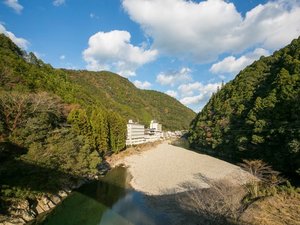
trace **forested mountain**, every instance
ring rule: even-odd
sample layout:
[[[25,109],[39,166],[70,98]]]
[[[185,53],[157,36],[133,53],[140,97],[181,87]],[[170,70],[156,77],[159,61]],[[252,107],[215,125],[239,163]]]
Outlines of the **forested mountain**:
[[[159,92],[142,90],[137,88],[125,78],[109,72],[93,72],[56,69],[36,58],[34,54],[24,52],[5,36],[0,33],[0,182],[0,214],[20,199],[25,199],[35,202],[37,197],[47,193],[55,193],[62,188],[70,186],[75,181],[97,174],[97,167],[104,155],[124,149],[126,136],[126,120],[130,118],[148,124],[152,118],[162,122],[165,129],[181,129],[188,128],[189,122],[195,116],[194,112],[169,96]]]
[[[192,146],[199,149],[237,160],[246,158],[261,159],[271,164],[274,168],[284,172],[295,172],[300,174],[300,37],[284,48],[275,52],[272,56],[266,57],[262,57],[251,65],[247,67],[237,75],[235,79],[223,86],[218,92],[213,95],[208,103],[192,122],[189,133],[189,140]]]
[[[137,88],[125,78],[113,73],[104,71],[102,72],[77,71],[65,70],[69,80],[74,84],[80,86],[81,90],[80,96],[84,96],[82,100],[83,104],[98,104],[102,107],[108,109],[118,112],[127,119],[133,119],[139,121],[143,124],[148,125],[152,119],[155,119],[162,123],[164,129],[178,130],[183,129],[188,129],[190,122],[196,114],[193,111],[184,106],[177,100],[165,94],[156,91],[148,90],[142,90]]]
[[[52,68],[50,64],[45,64],[31,53],[27,55],[16,46],[5,36],[1,34],[0,39],[0,53],[1,61],[0,67],[1,73],[0,82],[1,88],[8,91],[17,90],[21,90],[27,92],[35,92],[44,91],[57,95],[66,103],[78,104],[86,108],[92,106],[96,106],[108,110],[116,111],[126,119],[133,119],[145,124],[149,124],[151,119],[156,119],[163,124],[163,128],[174,130],[187,129],[191,120],[195,116],[194,112],[183,105],[175,99],[165,94],[159,92],[147,90],[141,90],[137,88],[125,78],[110,72],[94,72],[57,69]]]

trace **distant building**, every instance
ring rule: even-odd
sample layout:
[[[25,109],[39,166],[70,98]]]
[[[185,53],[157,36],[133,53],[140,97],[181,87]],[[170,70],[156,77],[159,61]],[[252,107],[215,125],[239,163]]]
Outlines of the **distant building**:
[[[140,144],[145,143],[145,126],[137,123],[135,123],[131,120],[129,120],[127,126],[127,134],[126,145],[136,145]]]
[[[153,130],[155,132],[162,132],[162,124],[159,124],[156,120],[152,120],[150,123],[150,130]]]
[[[142,144],[148,142],[154,142],[159,140],[164,139],[164,134],[162,131],[162,124],[159,124],[156,120],[152,120],[150,123],[150,128],[145,130],[145,126],[132,121],[133,120],[129,120],[127,124],[127,135],[126,144],[127,146],[131,145],[135,145]]]

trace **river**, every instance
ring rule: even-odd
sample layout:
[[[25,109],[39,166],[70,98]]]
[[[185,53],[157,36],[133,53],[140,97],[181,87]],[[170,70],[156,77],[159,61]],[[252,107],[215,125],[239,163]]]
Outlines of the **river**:
[[[99,181],[86,184],[74,191],[54,209],[49,213],[39,217],[33,224],[38,225],[134,225],[157,225],[174,224],[174,214],[168,210],[167,204],[165,198],[156,197],[152,196],[148,196],[140,192],[133,190],[129,185],[129,176],[125,167],[117,167],[108,172],[106,176]]]

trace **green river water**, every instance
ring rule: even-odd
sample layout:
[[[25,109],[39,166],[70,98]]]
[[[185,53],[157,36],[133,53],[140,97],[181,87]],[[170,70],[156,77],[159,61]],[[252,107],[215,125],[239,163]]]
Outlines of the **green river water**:
[[[134,225],[158,225],[173,224],[172,220],[173,214],[162,208],[165,202],[163,198],[148,196],[140,192],[135,191],[128,186],[128,175],[125,168],[119,167],[108,172],[106,176],[99,181],[86,184],[74,191],[68,197],[49,213],[38,218],[33,224],[38,225]]]

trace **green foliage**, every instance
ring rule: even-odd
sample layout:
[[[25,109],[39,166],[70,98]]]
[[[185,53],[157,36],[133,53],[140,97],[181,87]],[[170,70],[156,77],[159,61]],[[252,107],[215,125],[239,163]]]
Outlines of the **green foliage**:
[[[99,72],[64,70],[55,69],[35,57],[33,53],[25,54],[6,37],[0,34],[0,54],[1,58],[0,65],[0,88],[8,91],[35,92],[45,91],[57,95],[66,103],[80,104],[85,110],[91,106],[105,110],[109,110],[117,112],[127,120],[132,119],[147,124],[153,119],[159,120],[162,124],[164,129],[176,130],[187,129],[191,120],[195,115],[195,113],[170,96],[156,91],[141,90],[137,88],[127,79],[116,74],[105,71]]]
[[[147,124],[153,119],[157,119],[162,122],[165,129],[186,129],[194,113],[176,100],[164,94],[153,91],[146,91],[138,89],[126,79],[118,75],[108,72],[94,72],[65,70],[55,69],[39,60],[32,52],[28,54],[20,49],[8,38],[0,33],[0,173],[0,202],[3,198],[33,198],[38,194],[57,190],[71,181],[96,174],[98,165],[104,155],[113,152],[118,152],[125,148],[126,138],[126,119],[134,119]]]
[[[109,144],[110,148],[114,153],[118,153],[121,150],[125,148],[126,140],[126,135],[127,131],[126,120],[124,120],[121,116],[114,112],[110,112],[108,115],[108,119],[109,139]]]
[[[115,112],[109,112],[105,111],[100,108],[91,109],[90,117],[85,109],[75,109],[70,112],[68,117],[68,121],[72,126],[73,131],[79,135],[83,135],[87,141],[99,154],[103,155],[108,152],[118,152],[125,148],[126,140],[127,127],[126,126],[126,120],[117,113]]]
[[[99,109],[94,109],[92,112],[90,119],[90,122],[92,130],[92,135],[95,142],[96,147],[99,151],[103,153],[108,151],[109,147],[109,137],[108,120],[108,116],[106,112],[102,111]]]
[[[300,170],[300,154],[299,150],[300,136],[300,46],[300,37],[286,47],[276,52],[271,57],[263,57],[246,68],[237,75],[235,79],[224,86],[215,94],[212,97],[208,103],[196,117],[191,124],[189,138],[191,145],[196,148],[207,151],[236,160],[256,158],[262,159],[272,165],[274,169],[290,173],[294,173]]]
[[[88,176],[97,174],[97,165],[101,162],[101,158],[95,148],[88,141],[83,134],[75,133],[77,126],[71,127],[66,124],[66,120],[64,112],[65,106],[59,98],[45,93],[30,93],[8,92],[4,91],[0,93],[0,111],[3,128],[6,132],[1,134],[3,140],[0,141],[0,178],[1,182],[0,189],[1,194],[0,199],[4,197],[15,198],[32,198],[40,193],[51,192],[55,192],[61,188],[72,179],[79,179]]]

